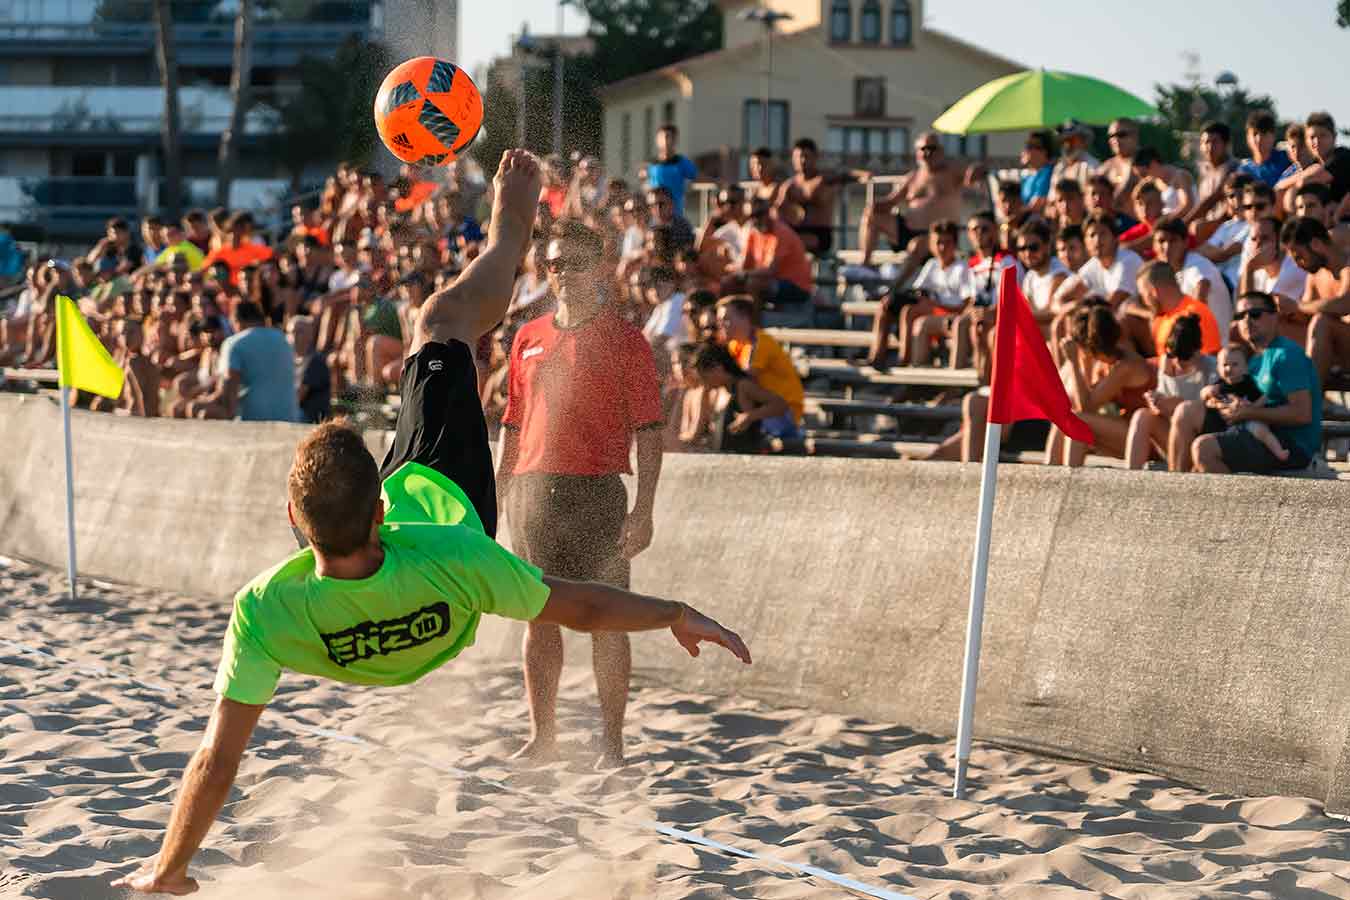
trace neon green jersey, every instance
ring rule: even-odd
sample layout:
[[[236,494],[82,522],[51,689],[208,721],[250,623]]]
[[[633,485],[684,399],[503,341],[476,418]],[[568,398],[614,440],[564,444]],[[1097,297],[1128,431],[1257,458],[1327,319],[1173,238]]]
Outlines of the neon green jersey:
[[[472,646],[482,613],[529,621],[538,615],[549,595],[540,570],[515,557],[486,535],[468,499],[452,481],[420,464],[407,463],[385,480],[386,523],[380,531],[385,558],[378,572],[363,580],[338,579],[316,575],[313,551],[306,548],[259,576],[237,593],[214,686],[218,694],[241,703],[264,704],[272,697],[282,668],[350,683],[394,686],[414,681]]]

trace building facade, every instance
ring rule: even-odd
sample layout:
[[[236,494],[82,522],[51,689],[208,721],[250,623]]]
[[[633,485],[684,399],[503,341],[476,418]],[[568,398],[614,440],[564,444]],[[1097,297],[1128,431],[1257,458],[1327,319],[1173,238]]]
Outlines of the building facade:
[[[763,145],[786,157],[793,141],[806,136],[815,140],[830,162],[895,173],[911,166],[914,139],[957,99],[983,83],[1026,67],[921,25],[923,0],[721,0],[724,22],[724,48],[609,85],[601,92],[605,111],[605,160],[608,171],[631,180],[654,152],[654,130],[667,121],[680,128],[682,152],[696,160],[705,174],[722,179],[744,177],[748,152]],[[971,137],[943,136],[950,154],[968,158],[1015,157],[1026,137],[1020,133]],[[763,23],[741,15],[757,7],[788,15],[775,25],[770,48]]]
[[[101,232],[105,218],[114,215],[135,216],[157,210],[161,186],[161,127],[164,102],[149,0],[0,0],[0,220],[31,240],[79,240]],[[263,210],[287,194],[290,178],[266,152],[266,137],[272,125],[266,108],[297,88],[298,65],[304,56],[330,56],[346,39],[380,40],[386,10],[375,0],[315,0],[279,4],[274,12],[261,10],[255,21],[251,83],[256,105],[247,119],[230,206]],[[185,203],[214,205],[217,148],[231,113],[229,89],[237,5],[231,0],[172,0],[180,86],[179,94]]]

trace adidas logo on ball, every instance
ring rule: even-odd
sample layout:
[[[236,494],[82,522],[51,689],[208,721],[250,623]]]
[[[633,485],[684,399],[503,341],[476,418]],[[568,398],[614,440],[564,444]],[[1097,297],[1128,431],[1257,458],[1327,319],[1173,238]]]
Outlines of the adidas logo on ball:
[[[405,133],[400,133],[392,138],[391,142],[401,148],[412,150],[413,145]]]

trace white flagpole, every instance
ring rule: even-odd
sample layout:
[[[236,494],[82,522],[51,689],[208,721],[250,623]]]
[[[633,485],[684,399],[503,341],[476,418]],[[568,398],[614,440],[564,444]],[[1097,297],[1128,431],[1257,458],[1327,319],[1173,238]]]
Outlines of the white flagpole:
[[[970,604],[966,637],[962,692],[957,739],[956,775],[953,796],[957,799],[964,799],[967,770],[971,747],[974,711],[981,647],[983,617],[996,482],[996,472],[1001,444],[1001,424],[988,422],[986,429],[976,541],[972,566]]]
[[[75,388],[63,387],[59,389],[64,423],[65,468],[66,472],[66,512],[68,543],[68,576],[71,600],[75,600],[77,591],[76,582],[76,554],[73,485],[73,466],[71,424],[70,393]]]

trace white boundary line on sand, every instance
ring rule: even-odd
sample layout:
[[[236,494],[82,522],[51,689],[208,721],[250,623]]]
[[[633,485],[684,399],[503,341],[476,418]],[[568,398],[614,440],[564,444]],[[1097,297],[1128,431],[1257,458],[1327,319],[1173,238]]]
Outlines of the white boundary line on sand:
[[[713,849],[729,855],[770,865],[803,877],[819,879],[853,892],[882,900],[919,900],[912,896],[869,884],[820,868],[746,850],[680,828],[625,816],[607,815],[575,798],[565,795],[566,806],[574,807],[593,817],[639,825],[644,829],[681,842]],[[272,716],[288,722],[294,729],[327,739],[356,746],[381,749],[419,762],[445,774],[464,780],[475,780],[510,794],[561,808],[565,805],[552,797],[531,793],[512,787],[504,782],[428,758],[414,751],[399,750],[366,738],[308,724],[276,709],[271,709]],[[163,695],[175,694],[181,697],[203,692],[145,682],[130,669],[80,664],[39,648],[12,639],[0,638],[0,647],[7,647],[52,661],[59,666],[97,677],[118,678]]]

